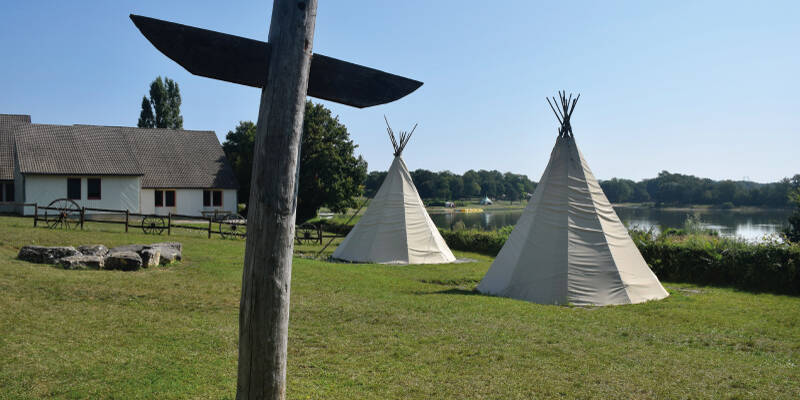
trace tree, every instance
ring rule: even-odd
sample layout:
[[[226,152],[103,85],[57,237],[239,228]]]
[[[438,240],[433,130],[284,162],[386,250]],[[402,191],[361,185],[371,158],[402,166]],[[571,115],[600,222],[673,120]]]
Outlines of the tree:
[[[362,194],[362,186],[367,179],[367,164],[361,156],[355,157],[354,152],[357,147],[349,137],[346,127],[322,105],[307,101],[304,119],[300,159],[300,172],[298,188],[297,222],[301,223],[315,216],[318,209],[323,206],[330,208],[333,212],[342,212],[347,208],[358,206],[354,197]],[[240,185],[239,199],[249,199],[250,182],[252,166],[253,145],[255,137],[256,127],[252,121],[241,122],[234,131],[229,131],[223,144],[223,148],[235,172]],[[385,175],[372,176],[373,181],[377,181],[376,192]]]
[[[307,100],[304,121],[301,154],[297,214],[297,221],[302,222],[315,216],[320,207],[325,206],[338,213],[357,206],[355,197],[362,194],[362,185],[367,176],[367,163],[361,156],[355,157],[354,152],[357,147],[349,137],[346,127],[338,121],[338,117],[333,117],[330,110],[321,105]]]
[[[155,117],[153,114],[152,107],[150,102],[145,95],[142,100],[142,111],[141,111],[137,126],[141,128],[151,128],[155,127]]]
[[[791,180],[786,180],[790,187],[789,201],[795,206],[793,213],[788,217],[788,225],[783,232],[786,240],[793,243],[800,243],[800,174],[796,174]]]
[[[256,130],[256,125],[251,121],[241,121],[234,131],[229,131],[223,144],[223,149],[239,183],[238,198],[242,201],[247,201],[249,198],[253,158],[254,142]]]
[[[365,185],[365,192],[364,194],[366,197],[373,198],[376,194],[388,173],[387,171],[373,171],[368,174]]]
[[[613,178],[610,180],[600,182],[600,186],[608,199],[611,203],[621,203],[630,201],[633,195],[635,183],[632,181],[624,179]]]
[[[795,209],[788,219],[788,226],[784,229],[783,233],[786,240],[793,243],[800,243],[800,190],[796,189],[790,196],[791,202],[795,204]]]
[[[174,81],[165,77],[163,81],[159,75],[150,85],[150,98],[143,97],[138,125],[141,128],[158,128],[183,129],[183,119],[180,114],[181,98],[178,84]]]

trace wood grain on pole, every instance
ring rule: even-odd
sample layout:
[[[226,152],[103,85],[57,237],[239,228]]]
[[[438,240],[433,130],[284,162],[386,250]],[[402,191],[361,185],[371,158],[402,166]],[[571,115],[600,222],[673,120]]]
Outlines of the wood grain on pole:
[[[240,306],[240,321],[237,399],[284,399],[286,388],[286,362],[291,274],[300,147],[317,4],[317,0],[274,0],[268,40],[272,45],[266,85],[262,91],[256,134],[250,196],[248,205],[247,234]]]

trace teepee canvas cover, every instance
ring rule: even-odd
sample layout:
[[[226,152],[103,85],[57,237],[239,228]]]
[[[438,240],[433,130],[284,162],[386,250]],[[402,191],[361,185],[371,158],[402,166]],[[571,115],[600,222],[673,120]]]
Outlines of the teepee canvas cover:
[[[577,100],[560,93],[561,97],[560,113],[555,113],[562,125],[548,164],[532,197],[514,229],[487,273],[477,287],[483,293],[547,304],[603,305],[638,303],[669,296],[646,263],[607,199],[575,143],[569,120]]]
[[[423,264],[448,263],[456,260],[429,216],[418,194],[401,154],[412,133],[401,132],[399,143],[395,141],[391,128],[387,128],[395,150],[395,157],[381,186],[363,216],[333,253],[333,258],[356,262],[388,263],[397,264]]]

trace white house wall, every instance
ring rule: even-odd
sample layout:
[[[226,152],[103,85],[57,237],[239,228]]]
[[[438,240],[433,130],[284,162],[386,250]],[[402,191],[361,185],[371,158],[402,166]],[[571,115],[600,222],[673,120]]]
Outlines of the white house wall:
[[[87,193],[88,189],[87,182],[87,176],[81,178],[81,199],[73,199],[79,206],[86,207],[124,210],[126,209],[132,212],[139,212],[140,208],[139,200],[140,178],[128,176],[100,176],[101,184],[101,199],[95,200],[87,200]],[[67,197],[67,178],[78,178],[78,176],[32,175],[24,175],[24,202],[29,203],[37,203],[41,206],[46,206],[56,199]],[[33,215],[33,209],[29,207],[25,209],[25,215]],[[96,175],[88,178],[98,178]]]
[[[235,189],[223,189],[223,202],[221,207],[203,207],[203,189],[157,189],[160,190],[175,190],[176,194],[176,198],[175,207],[155,207],[155,189],[149,188],[143,188],[141,191],[141,209],[143,214],[150,214],[167,215],[168,213],[200,216],[205,212],[219,211],[233,213],[237,213],[237,194]]]

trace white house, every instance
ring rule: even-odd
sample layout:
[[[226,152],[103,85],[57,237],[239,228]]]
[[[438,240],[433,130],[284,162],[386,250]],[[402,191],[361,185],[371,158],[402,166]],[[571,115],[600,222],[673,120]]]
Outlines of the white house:
[[[34,203],[44,206],[56,199],[68,198],[85,207],[125,210],[146,214],[165,214],[201,215],[205,212],[219,211],[233,213],[237,211],[237,182],[214,131],[199,131],[84,125],[51,125],[30,123],[30,116],[0,114],[0,201]],[[0,212],[32,213],[34,209],[0,205]]]

